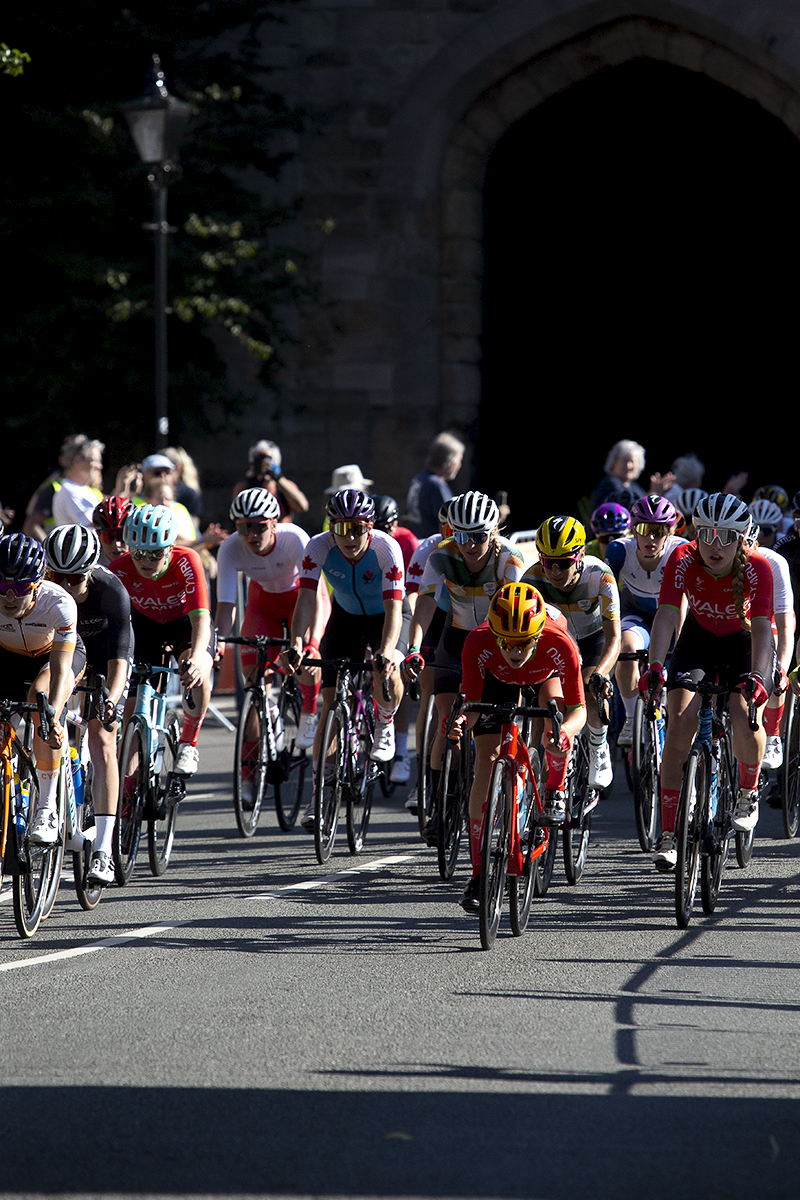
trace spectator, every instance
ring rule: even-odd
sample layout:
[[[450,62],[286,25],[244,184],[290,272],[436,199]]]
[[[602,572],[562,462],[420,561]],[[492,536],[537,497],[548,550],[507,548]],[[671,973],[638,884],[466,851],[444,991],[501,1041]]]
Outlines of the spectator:
[[[55,525],[52,508],[54,496],[60,485],[69,458],[75,448],[80,446],[88,440],[85,434],[68,435],[61,445],[58,458],[59,467],[46,478],[33,493],[27,505],[25,519],[22,532],[43,542],[47,534]],[[101,483],[96,481],[96,486],[101,487]]]
[[[84,435],[80,441],[76,440],[64,456],[66,466],[63,478],[56,482],[52,505],[52,517],[54,526],[69,524],[78,524],[88,527],[92,526],[95,507],[103,499],[102,486],[102,473],[104,444],[97,440],[91,440]]]
[[[264,439],[251,446],[248,455],[249,463],[245,479],[237,483],[233,490],[232,499],[242,491],[252,487],[261,487],[271,492],[279,502],[281,513],[279,520],[283,522],[291,522],[294,514],[308,512],[309,505],[306,497],[297,485],[282,474],[282,456],[280,448],[273,442]]]
[[[186,450],[181,447],[168,447],[163,453],[175,465],[175,476],[173,480],[176,501],[185,506],[198,526],[202,519],[202,491],[197,468],[193,460]]]
[[[424,469],[411,480],[406,503],[407,515],[403,519],[420,540],[431,536],[439,530],[438,514],[442,504],[452,499],[454,493],[448,485],[455,478],[461,468],[465,447],[462,441],[450,433],[440,433],[430,446]]]
[[[647,494],[665,494],[674,482],[674,477],[671,472],[664,475],[657,473],[651,474],[648,492],[637,482],[645,467],[645,450],[640,444],[629,439],[624,439],[617,442],[610,450],[604,466],[604,476],[597,486],[592,499],[592,512],[604,503],[615,502],[629,509],[635,500]]]

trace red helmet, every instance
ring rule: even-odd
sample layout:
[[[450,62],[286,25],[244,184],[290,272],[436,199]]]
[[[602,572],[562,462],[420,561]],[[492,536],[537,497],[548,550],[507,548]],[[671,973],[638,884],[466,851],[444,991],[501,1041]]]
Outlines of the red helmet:
[[[112,531],[121,531],[125,518],[133,505],[129,499],[117,496],[110,496],[99,503],[96,507],[93,514],[93,523],[96,529],[101,532]]]

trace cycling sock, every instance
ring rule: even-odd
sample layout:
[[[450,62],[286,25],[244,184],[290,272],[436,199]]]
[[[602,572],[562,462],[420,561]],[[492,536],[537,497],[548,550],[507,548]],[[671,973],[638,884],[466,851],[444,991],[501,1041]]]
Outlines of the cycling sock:
[[[204,717],[195,717],[185,714],[180,739],[180,744],[185,744],[196,745],[199,731],[203,723]]]
[[[622,698],[625,714],[627,719],[633,719],[635,712],[636,700],[637,698],[635,694],[633,697],[627,698]]]
[[[105,815],[95,814],[96,835],[93,846],[94,852],[100,852],[110,856],[112,852],[113,835],[115,826],[116,818],[114,815]]]
[[[470,845],[472,868],[473,876],[478,876],[481,872],[482,844],[483,815],[479,818],[469,818]]]
[[[316,714],[317,706],[317,699],[321,684],[317,683],[316,685],[309,685],[299,684],[302,698],[302,713],[307,714]]]
[[[739,780],[740,788],[748,791],[752,791],[756,789],[759,781],[761,765],[760,763],[752,765],[739,762]]]
[[[779,728],[784,706],[782,702],[778,708],[771,708],[768,706],[764,709],[762,721],[766,733],[768,737],[779,735]]]
[[[546,760],[548,768],[547,788],[562,791],[564,788],[568,766],[569,756],[563,756],[557,757],[546,751]]]
[[[398,705],[388,710],[379,705],[376,700],[377,720],[377,724],[389,724],[393,722],[394,715],[399,707]]]
[[[40,765],[37,759],[37,775],[39,783],[39,803],[36,811],[49,810],[54,810],[56,806],[59,769],[59,760],[54,764]]]
[[[586,727],[589,741],[591,747],[596,748],[600,747],[606,744],[607,740],[607,727],[604,725],[597,729],[587,723]]]
[[[408,749],[408,732],[402,733],[396,731],[396,757],[406,757]]]
[[[665,832],[674,832],[680,793],[680,789],[664,789],[662,786],[661,793],[661,810],[662,830]]]

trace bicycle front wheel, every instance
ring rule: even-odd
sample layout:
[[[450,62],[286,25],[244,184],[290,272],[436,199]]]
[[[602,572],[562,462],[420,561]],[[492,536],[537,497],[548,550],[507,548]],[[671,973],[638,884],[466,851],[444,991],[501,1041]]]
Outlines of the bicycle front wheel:
[[[347,750],[346,741],[348,726],[347,714],[337,704],[329,709],[325,722],[318,760],[314,801],[315,814],[314,831],[315,851],[318,862],[323,865],[330,858],[335,840],[344,783]]]
[[[436,730],[435,711],[435,697],[431,694],[427,703],[424,718],[418,758],[417,803],[417,813],[420,836],[436,810],[436,797],[433,790],[430,761],[432,748]]]
[[[359,853],[363,847],[370,819],[374,781],[379,768],[369,758],[374,736],[374,718],[371,724],[369,713],[362,708],[357,715],[351,718],[351,744],[348,759],[346,808],[346,824],[348,844],[351,854]]]
[[[12,890],[15,922],[20,938],[27,939],[34,935],[42,919],[44,906],[53,858],[53,849],[27,844],[27,848],[20,845],[21,857],[27,857],[29,868],[28,873],[12,876]],[[13,752],[16,759],[17,775],[15,782],[21,793],[21,815],[16,829],[9,829],[7,836],[24,838],[24,833],[38,806],[39,798],[38,776],[31,760],[20,744],[16,744]],[[14,821],[14,814],[9,814],[9,820]]]
[[[714,818],[706,832],[706,853],[702,855],[700,875],[702,908],[707,915],[713,913],[717,903],[729,849],[730,819],[734,809],[737,795],[733,780],[733,766],[727,742],[724,738],[720,740],[717,781],[717,808]]]
[[[167,714],[164,751],[161,770],[155,784],[154,810],[148,821],[148,854],[151,871],[157,878],[166,871],[173,850],[178,808],[178,797],[173,790],[177,787],[183,789],[183,781],[177,782],[173,772],[180,733],[180,718],[174,710]]]
[[[437,843],[437,855],[440,877],[446,881],[452,878],[458,858],[463,830],[468,792],[465,782],[468,771],[467,759],[469,750],[467,736],[463,736],[457,745],[448,739],[443,759],[438,800]]]
[[[499,928],[509,852],[513,778],[509,762],[501,759],[495,765],[490,787],[482,834],[481,877],[479,897],[479,924],[481,945],[485,951],[491,948]]]
[[[567,816],[563,826],[563,852],[566,876],[570,885],[577,885],[583,874],[588,853],[591,828],[591,816],[584,813],[589,803],[588,780],[589,765],[586,744],[581,736],[575,742],[573,749],[574,764],[567,776]]]
[[[690,920],[697,888],[704,814],[707,808],[708,774],[704,748],[693,747],[684,769],[684,775],[679,801],[675,836],[677,844],[677,857],[675,881],[675,903],[678,928],[686,928]]]
[[[641,848],[646,854],[652,851],[655,841],[659,804],[658,758],[655,740],[660,735],[655,723],[647,720],[644,702],[639,697],[635,705],[632,748],[632,784],[637,834]]]
[[[783,827],[785,836],[790,839],[796,836],[798,829],[798,817],[800,813],[798,791],[798,783],[800,772],[800,707],[797,699],[792,692],[786,702],[784,736],[783,759],[781,770],[781,790]]]
[[[94,845],[93,840],[86,839],[81,852],[73,852],[73,873],[77,898],[82,909],[90,911],[97,907],[102,897],[103,887],[86,882]],[[95,827],[95,819],[92,792],[92,772],[90,763],[87,767],[84,786],[84,802],[78,809],[80,828],[84,833]]]
[[[536,864],[533,858],[533,853],[536,842],[534,829],[535,801],[533,784],[529,779],[525,791],[525,800],[527,816],[522,836],[522,873],[518,876],[510,876],[508,880],[509,914],[513,934],[518,937],[524,932],[527,926],[533,899],[536,874]],[[530,749],[529,756],[538,788],[541,775],[538,752]]]
[[[241,836],[248,838],[252,837],[257,827],[264,796],[267,762],[266,703],[263,689],[260,685],[246,690],[237,725],[234,750],[233,797],[236,823]]]
[[[120,755],[120,783],[118,812],[115,827],[113,848],[116,878],[119,886],[126,886],[132,875],[138,851],[147,785],[148,764],[147,757],[147,731],[140,717],[132,717],[123,737]]]
[[[285,677],[278,703],[284,730],[285,748],[279,755],[283,763],[285,778],[274,784],[274,795],[277,819],[282,830],[288,832],[294,828],[302,803],[307,767],[307,752],[296,745],[302,702],[298,684],[293,677]]]

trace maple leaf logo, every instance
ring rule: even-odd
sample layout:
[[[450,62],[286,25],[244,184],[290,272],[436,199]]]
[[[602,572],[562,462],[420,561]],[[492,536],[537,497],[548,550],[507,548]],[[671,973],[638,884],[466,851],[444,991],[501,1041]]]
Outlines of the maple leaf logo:
[[[403,572],[394,564],[391,569],[386,572],[386,578],[392,582],[397,582],[403,579]]]
[[[408,576],[422,576],[424,572],[424,568],[418,563],[412,563],[408,569]]]
[[[306,555],[302,562],[302,571],[309,571],[315,569],[317,565],[314,560],[311,559],[309,555]]]
[[[375,575],[373,571],[368,570],[363,573],[362,577],[363,583],[367,584],[371,583],[374,579]]]

